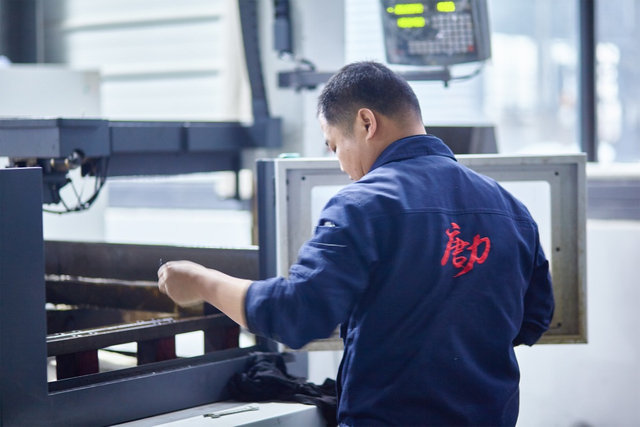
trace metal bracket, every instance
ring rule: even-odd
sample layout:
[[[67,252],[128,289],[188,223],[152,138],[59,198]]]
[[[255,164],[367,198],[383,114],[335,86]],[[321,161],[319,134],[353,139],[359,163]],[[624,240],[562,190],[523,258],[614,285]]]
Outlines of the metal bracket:
[[[295,71],[282,72],[278,74],[279,87],[284,88],[293,88],[297,91],[304,89],[315,89],[318,85],[326,83],[335,72],[320,72],[312,70],[304,70],[300,69]],[[442,81],[446,88],[452,78],[449,67],[445,67],[437,70],[398,72],[396,73],[408,81]]]

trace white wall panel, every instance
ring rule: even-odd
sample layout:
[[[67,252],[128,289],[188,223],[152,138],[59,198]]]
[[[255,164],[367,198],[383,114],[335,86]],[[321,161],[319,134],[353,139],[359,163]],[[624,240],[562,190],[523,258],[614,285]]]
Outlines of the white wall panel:
[[[217,42],[225,36],[219,20],[213,17],[203,22],[164,23],[160,25],[146,26],[146,25],[116,28],[107,28],[103,27],[90,30],[68,32],[68,45],[69,61],[75,65],[84,66],[102,65],[106,67],[130,64],[143,64],[150,68],[157,64],[174,63],[181,66],[185,62],[202,62],[205,58],[212,62],[223,53],[221,43]]]
[[[173,78],[147,78],[139,81],[134,79],[107,81],[103,82],[103,109],[110,118],[150,120],[222,120],[227,118],[221,110],[216,99],[216,95],[221,92],[219,79],[214,75],[191,78],[180,76]]]
[[[169,17],[176,18],[188,16],[200,16],[210,14],[219,14],[229,7],[227,0],[126,0],[67,0],[65,5],[67,18],[66,27],[76,27],[98,23],[111,22],[118,23],[136,20],[148,20],[152,21]]]
[[[346,0],[345,7],[346,26],[345,31],[346,46],[345,47],[345,55],[347,63],[364,60],[374,60],[384,62],[385,58],[384,43],[382,27],[382,21],[380,13],[380,0]]]
[[[100,70],[102,77],[102,112],[104,117],[111,119],[176,120],[251,120],[250,92],[242,43],[237,0],[185,0],[178,2],[171,0],[66,0],[66,18],[64,24],[67,63],[76,68]]]

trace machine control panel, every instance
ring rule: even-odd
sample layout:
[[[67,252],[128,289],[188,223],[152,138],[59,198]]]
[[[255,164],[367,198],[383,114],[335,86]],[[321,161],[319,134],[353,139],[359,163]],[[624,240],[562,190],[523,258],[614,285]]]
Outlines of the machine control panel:
[[[412,3],[395,0],[381,0],[387,62],[393,64],[441,66],[463,63],[483,61],[490,57],[490,46],[488,18],[486,0],[462,0],[452,1],[428,0]]]

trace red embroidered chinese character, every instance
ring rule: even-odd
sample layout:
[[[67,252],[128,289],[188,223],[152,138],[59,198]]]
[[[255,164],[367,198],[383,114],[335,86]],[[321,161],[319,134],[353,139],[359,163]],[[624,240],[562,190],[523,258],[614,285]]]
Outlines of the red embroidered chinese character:
[[[488,256],[491,245],[489,237],[482,238],[478,235],[475,236],[472,244],[461,239],[457,236],[461,233],[459,225],[455,223],[451,223],[453,230],[446,230],[446,233],[449,238],[444,254],[441,260],[441,265],[444,266],[448,261],[449,257],[453,252],[452,263],[455,268],[463,268],[455,277],[462,275],[472,270],[475,263],[481,264],[485,262]],[[478,248],[483,242],[485,246],[482,255],[478,257]],[[464,256],[460,255],[465,249],[471,252],[468,258]]]

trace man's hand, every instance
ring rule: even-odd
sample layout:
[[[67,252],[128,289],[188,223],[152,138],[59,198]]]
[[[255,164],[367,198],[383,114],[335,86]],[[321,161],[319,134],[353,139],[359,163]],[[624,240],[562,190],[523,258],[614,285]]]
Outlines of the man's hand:
[[[209,269],[201,265],[188,261],[171,261],[161,266],[158,272],[158,282],[159,290],[167,295],[180,306],[188,306],[197,304],[205,301],[213,305],[243,327],[247,327],[244,303],[247,291],[253,281],[232,277],[213,269]]]
[[[198,304],[204,301],[203,290],[206,285],[208,270],[201,265],[188,261],[173,261],[162,265],[158,271],[158,282],[159,290],[167,295],[175,302],[179,305],[184,307]]]

